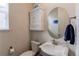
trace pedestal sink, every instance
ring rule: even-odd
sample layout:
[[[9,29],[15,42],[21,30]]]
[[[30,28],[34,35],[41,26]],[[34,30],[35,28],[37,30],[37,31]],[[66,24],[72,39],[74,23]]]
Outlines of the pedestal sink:
[[[55,45],[51,43],[47,42],[45,43],[40,46],[39,46],[41,50],[41,54],[43,55],[54,56],[67,56],[68,54],[68,48],[65,46],[59,45]]]

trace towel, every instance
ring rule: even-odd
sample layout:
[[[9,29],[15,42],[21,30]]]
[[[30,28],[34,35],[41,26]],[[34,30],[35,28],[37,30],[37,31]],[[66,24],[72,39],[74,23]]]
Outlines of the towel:
[[[73,24],[69,24],[66,28],[64,38],[65,41],[69,41],[70,39],[70,44],[74,45],[75,41],[75,37],[74,28],[72,25]]]

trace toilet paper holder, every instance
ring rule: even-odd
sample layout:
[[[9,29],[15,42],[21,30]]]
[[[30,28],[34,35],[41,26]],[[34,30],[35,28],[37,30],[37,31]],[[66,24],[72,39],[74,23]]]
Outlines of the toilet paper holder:
[[[13,55],[14,53],[14,48],[15,47],[11,46],[9,48],[9,55]]]

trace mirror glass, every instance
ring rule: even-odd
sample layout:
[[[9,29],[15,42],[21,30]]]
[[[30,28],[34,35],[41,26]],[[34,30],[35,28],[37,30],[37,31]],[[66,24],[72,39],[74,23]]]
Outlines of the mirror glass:
[[[48,23],[48,31],[50,35],[51,36],[56,39],[63,37],[64,33],[66,28],[69,23],[69,17],[67,12],[64,8],[58,7],[54,8],[53,11],[52,9],[48,15],[48,21],[47,19]]]

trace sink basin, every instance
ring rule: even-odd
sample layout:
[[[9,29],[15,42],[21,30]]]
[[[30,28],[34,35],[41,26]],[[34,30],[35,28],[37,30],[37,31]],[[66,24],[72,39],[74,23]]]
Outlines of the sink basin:
[[[50,56],[67,56],[68,54],[68,48],[65,46],[59,45],[55,45],[51,43],[45,42],[47,43],[42,44],[40,47],[41,51],[45,54],[46,54]]]

